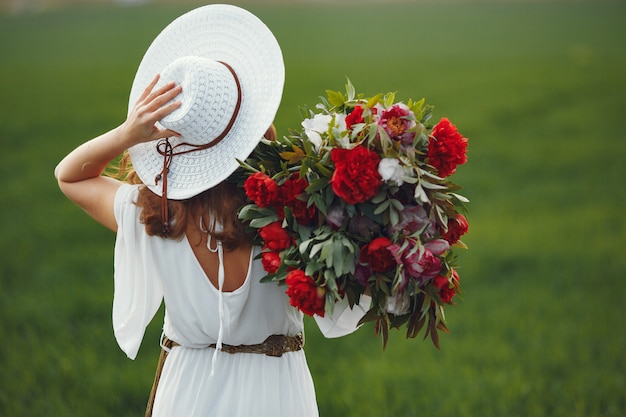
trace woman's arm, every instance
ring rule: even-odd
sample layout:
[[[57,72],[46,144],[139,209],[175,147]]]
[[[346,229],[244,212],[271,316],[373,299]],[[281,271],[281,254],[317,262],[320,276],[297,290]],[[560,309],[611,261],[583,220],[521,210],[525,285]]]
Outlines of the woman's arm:
[[[154,124],[180,106],[180,101],[171,102],[181,91],[181,87],[171,83],[152,91],[158,80],[158,75],[144,91],[124,123],[110,131],[81,145],[65,157],[55,169],[55,176],[63,193],[97,221],[113,231],[117,231],[117,224],[114,216],[113,205],[115,194],[122,182],[101,175],[110,162],[128,148],[139,143],[177,135],[177,133],[167,129],[158,129]]]

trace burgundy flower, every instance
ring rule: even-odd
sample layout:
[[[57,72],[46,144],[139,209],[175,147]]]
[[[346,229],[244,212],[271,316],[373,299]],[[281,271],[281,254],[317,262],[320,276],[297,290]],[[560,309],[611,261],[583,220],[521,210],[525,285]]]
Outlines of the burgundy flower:
[[[468,223],[466,218],[461,214],[457,214],[455,218],[449,219],[447,225],[447,231],[442,231],[442,235],[443,239],[447,240],[451,244],[456,243],[460,238],[462,236],[468,232]]]
[[[310,224],[313,219],[317,217],[317,211],[314,205],[309,206],[307,201],[300,199],[308,185],[308,181],[304,178],[299,178],[297,174],[293,174],[283,185],[279,187],[278,197],[273,205],[280,219],[284,219],[284,207],[289,207],[293,213],[298,223],[304,225]]]
[[[387,248],[393,244],[387,237],[377,237],[368,244],[361,248],[360,256],[360,260],[362,263],[369,264],[372,269],[377,272],[385,272],[393,268],[397,264],[392,254]]]
[[[448,277],[443,276],[438,274],[433,280],[433,285],[439,289],[439,297],[443,303],[450,303],[453,297],[455,296],[456,292],[455,288],[451,286]]]
[[[449,247],[449,243],[441,239],[438,239],[425,243],[423,251],[416,250],[414,243],[410,243],[402,250],[401,246],[397,244],[391,244],[388,248],[394,257],[397,263],[403,265],[406,272],[410,277],[424,281],[431,279],[440,273],[443,265],[439,255],[443,254]]]

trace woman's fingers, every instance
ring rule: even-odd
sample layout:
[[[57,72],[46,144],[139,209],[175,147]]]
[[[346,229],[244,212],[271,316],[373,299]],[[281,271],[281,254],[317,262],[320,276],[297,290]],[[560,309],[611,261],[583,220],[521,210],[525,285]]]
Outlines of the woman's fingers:
[[[157,75],[146,88],[124,124],[126,133],[132,143],[144,142],[171,136],[180,136],[177,132],[166,129],[159,129],[155,123],[162,119],[177,109],[181,106],[181,100],[175,100],[182,90],[182,87],[171,82],[154,89],[160,77]]]
[[[179,133],[169,129],[163,129],[159,130],[155,128],[155,131],[152,136],[152,140],[160,139],[170,137],[176,136],[177,137],[181,135]]]
[[[159,106],[158,108],[153,114],[155,121],[156,121],[160,120],[180,107],[182,103],[181,103],[180,99],[176,101],[172,101],[167,104],[163,106]]]
[[[143,101],[143,104],[153,107],[155,105],[159,107],[176,96],[182,91],[182,87],[179,85],[177,86],[174,82],[170,82],[153,91],[146,96]]]
[[[138,104],[144,100],[149,96],[152,90],[157,83],[160,77],[160,74],[157,74],[144,90],[139,98],[136,103]]]

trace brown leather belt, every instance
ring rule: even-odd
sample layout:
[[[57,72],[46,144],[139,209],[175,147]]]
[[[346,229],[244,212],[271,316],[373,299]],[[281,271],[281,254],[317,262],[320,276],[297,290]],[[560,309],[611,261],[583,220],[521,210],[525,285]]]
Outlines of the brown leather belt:
[[[284,353],[297,351],[303,348],[304,342],[303,334],[300,333],[293,336],[281,335],[271,335],[262,343],[251,345],[233,345],[223,344],[221,350],[227,353],[233,354],[238,353],[245,353],[264,354],[269,356],[278,357],[282,356]],[[163,345],[169,349],[181,345],[165,337]],[[216,344],[210,344],[209,348],[216,348]]]

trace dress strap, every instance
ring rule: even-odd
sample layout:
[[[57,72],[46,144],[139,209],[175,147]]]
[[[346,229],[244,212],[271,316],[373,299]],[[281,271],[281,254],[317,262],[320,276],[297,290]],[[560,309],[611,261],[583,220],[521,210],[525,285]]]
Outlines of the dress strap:
[[[223,289],[225,278],[223,255],[223,249],[222,242],[218,240],[216,249],[218,254],[218,259],[219,263],[218,268],[218,303],[219,325],[218,337],[212,359],[211,376],[214,375],[215,364],[217,359],[217,352],[222,349],[223,342],[224,312]],[[209,250],[214,251],[210,246],[210,237],[207,243]]]

